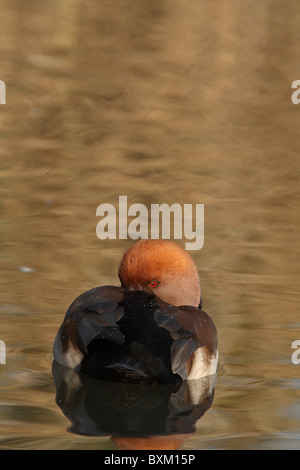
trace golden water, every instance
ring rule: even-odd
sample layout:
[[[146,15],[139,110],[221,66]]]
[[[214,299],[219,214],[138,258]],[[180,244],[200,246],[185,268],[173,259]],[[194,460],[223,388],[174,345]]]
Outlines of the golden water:
[[[129,203],[205,204],[205,241],[203,249],[191,253],[199,269],[203,293],[203,306],[217,324],[220,347],[220,370],[211,407],[179,444],[181,449],[265,449],[300,448],[300,366],[291,363],[292,341],[300,339],[299,290],[299,209],[300,107],[291,103],[292,82],[300,78],[299,1],[175,0],[148,2],[140,0],[109,1],[63,0],[59,2],[2,0],[0,7],[0,79],[6,83],[6,105],[0,105],[0,165],[1,267],[0,338],[6,345],[6,364],[0,364],[0,449],[118,449],[110,435],[84,436],[66,431],[70,424],[55,401],[56,391],[51,371],[53,338],[71,301],[82,291],[101,284],[117,284],[117,264],[133,240],[99,240],[96,236],[96,207],[102,203],[118,204],[118,195],[127,195]]]

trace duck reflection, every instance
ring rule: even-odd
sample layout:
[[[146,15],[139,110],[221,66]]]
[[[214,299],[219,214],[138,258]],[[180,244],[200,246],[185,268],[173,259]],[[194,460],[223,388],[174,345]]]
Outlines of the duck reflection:
[[[213,402],[216,376],[211,376],[174,385],[163,385],[159,384],[147,385],[102,381],[53,362],[52,371],[56,388],[56,402],[64,414],[72,422],[69,431],[78,434],[93,436],[112,436],[112,440],[119,449],[178,449],[183,443],[195,430],[195,424],[211,406]]]

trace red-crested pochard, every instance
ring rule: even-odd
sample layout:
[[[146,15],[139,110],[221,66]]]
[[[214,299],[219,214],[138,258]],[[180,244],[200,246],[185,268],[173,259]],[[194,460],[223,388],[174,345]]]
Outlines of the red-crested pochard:
[[[189,254],[177,244],[168,240],[149,240],[140,240],[123,255],[118,272],[122,287],[108,286],[98,287],[81,294],[70,306],[55,339],[53,348],[54,360],[63,365],[80,370],[91,376],[105,380],[122,381],[138,383],[176,383],[186,379],[197,379],[216,373],[218,360],[217,331],[212,320],[201,308],[201,293],[197,269]]]

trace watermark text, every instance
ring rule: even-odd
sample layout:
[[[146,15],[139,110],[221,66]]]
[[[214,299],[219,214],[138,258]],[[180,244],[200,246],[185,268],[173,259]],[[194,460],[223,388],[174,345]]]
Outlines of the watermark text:
[[[293,92],[291,96],[292,103],[296,105],[300,103],[300,80],[296,80],[292,82],[291,88],[295,89],[297,90]]]
[[[0,104],[6,104],[6,86],[4,81],[0,80]]]
[[[115,207],[111,204],[105,203],[98,206],[95,214],[102,219],[97,223],[96,230],[97,237],[101,240],[110,239],[127,239],[128,235],[132,240],[143,239],[170,239],[172,235],[171,227],[173,226],[173,239],[188,239],[184,247],[188,250],[200,250],[204,244],[204,204],[183,204],[183,209],[180,204],[175,203],[170,206],[166,203],[160,204],[151,204],[150,211],[144,204],[136,203],[128,207],[127,200],[127,196],[119,196],[118,216]],[[129,217],[133,218],[128,223]]]
[[[294,340],[291,346],[293,348],[291,349],[296,349],[292,354],[291,359],[293,364],[295,365],[299,365],[300,363],[300,340]]]
[[[4,341],[0,340],[0,364],[6,364],[6,346]]]

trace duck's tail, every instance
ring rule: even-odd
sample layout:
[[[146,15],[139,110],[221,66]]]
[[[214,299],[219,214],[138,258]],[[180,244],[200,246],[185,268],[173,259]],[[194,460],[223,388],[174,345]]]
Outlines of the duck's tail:
[[[146,345],[138,341],[125,342],[125,345],[120,345],[106,339],[96,339],[90,344],[88,353],[84,358],[81,366],[81,370],[86,373],[99,379],[123,382],[140,383],[150,384],[153,383],[177,383],[181,381],[180,377],[176,374],[173,374],[170,367],[167,367],[162,359],[154,354]]]

